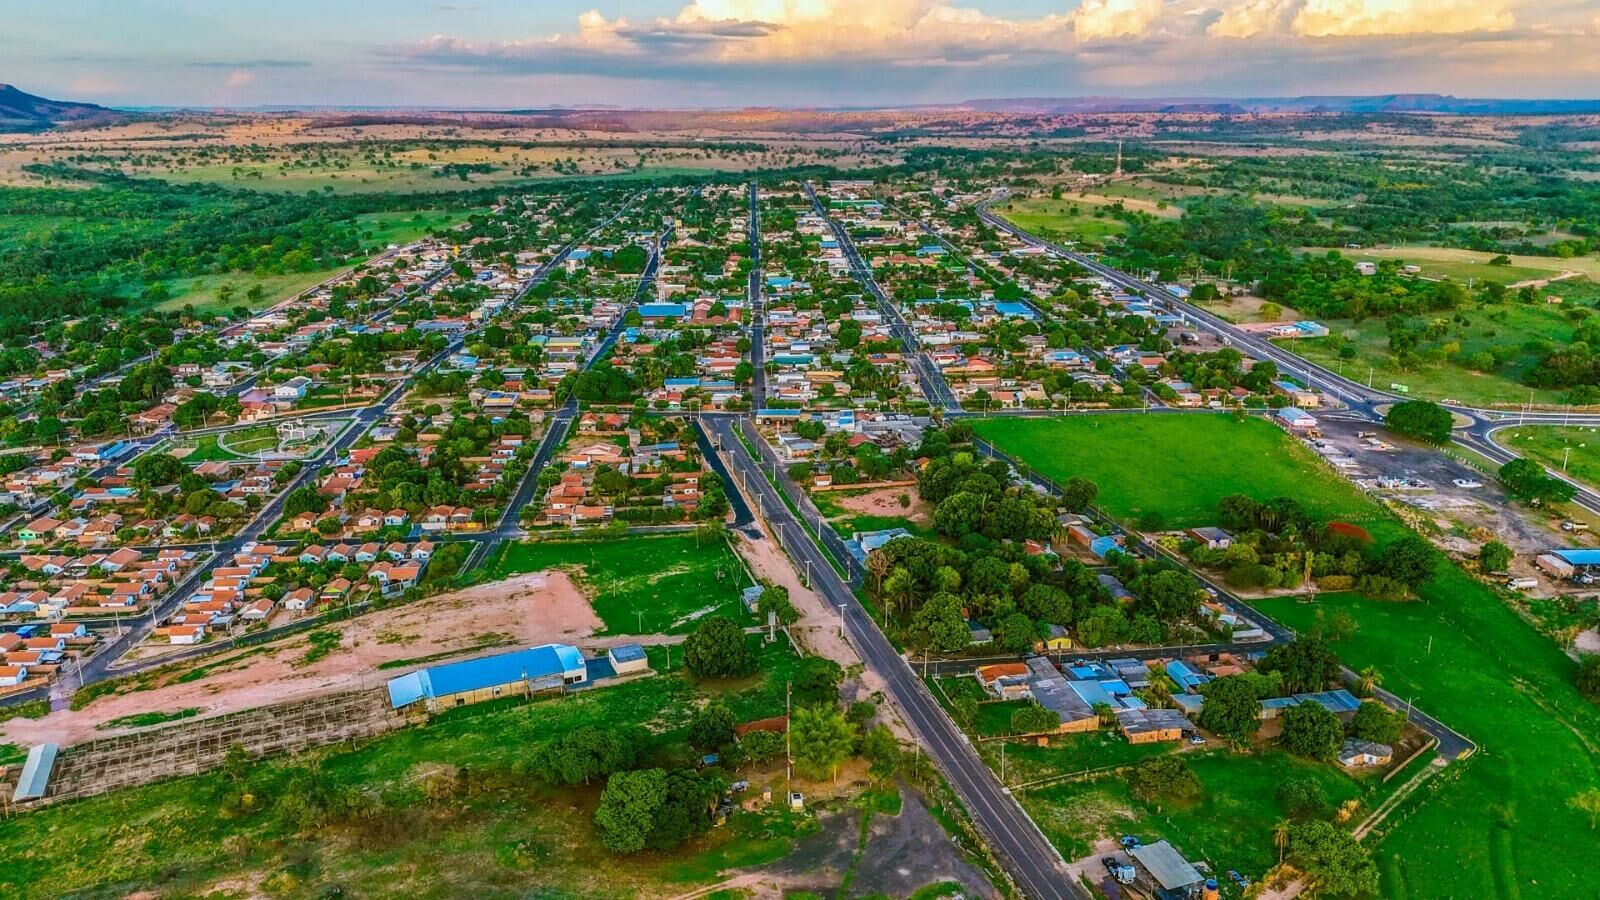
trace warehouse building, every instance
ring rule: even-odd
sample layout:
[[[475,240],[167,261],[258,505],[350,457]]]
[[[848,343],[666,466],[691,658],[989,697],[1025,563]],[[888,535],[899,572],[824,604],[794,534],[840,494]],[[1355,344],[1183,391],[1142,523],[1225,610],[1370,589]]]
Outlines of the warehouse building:
[[[578,648],[562,644],[547,644],[532,648],[420,669],[390,680],[387,685],[392,708],[398,710],[424,709],[431,713],[450,708],[506,697],[561,690],[588,682],[587,663]]]

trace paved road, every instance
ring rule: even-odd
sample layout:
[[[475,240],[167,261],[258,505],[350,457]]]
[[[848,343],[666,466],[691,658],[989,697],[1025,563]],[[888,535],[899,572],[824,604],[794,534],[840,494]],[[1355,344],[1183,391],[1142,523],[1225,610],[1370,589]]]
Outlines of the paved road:
[[[802,524],[796,521],[735,433],[738,424],[731,418],[701,419],[717,436],[723,459],[747,492],[760,501],[771,529],[799,566],[810,573],[814,588],[840,612],[846,634],[869,667],[881,677],[916,736],[943,773],[1024,895],[1035,898],[1070,898],[1087,900],[1087,895],[1064,874],[1059,855],[1007,790],[1002,787],[965,737],[932,698],[907,661],[901,657],[871,619],[848,586],[840,579]]]
[[[750,359],[754,371],[751,388],[752,409],[762,409],[766,402],[766,385],[764,335],[765,320],[763,292],[764,276],[762,264],[757,185],[752,181],[748,187],[748,200],[749,208],[747,230],[749,251],[752,263],[747,289],[749,308],[749,333],[751,344]]]
[[[814,211],[828,223],[856,278],[874,299],[882,315],[889,321],[891,330],[900,341],[907,360],[926,399],[950,412],[961,412],[961,407],[936,365],[923,349],[920,341],[886,293],[876,281],[870,269],[860,255],[846,228],[828,213],[810,182],[804,182],[804,189],[812,203]]]

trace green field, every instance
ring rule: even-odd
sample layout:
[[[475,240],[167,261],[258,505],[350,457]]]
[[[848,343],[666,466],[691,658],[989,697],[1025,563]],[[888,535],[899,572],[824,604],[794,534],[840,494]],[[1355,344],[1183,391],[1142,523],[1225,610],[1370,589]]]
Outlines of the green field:
[[[1355,637],[1336,647],[1352,668],[1377,667],[1386,688],[1408,699],[1479,744],[1480,752],[1432,781],[1369,839],[1381,864],[1384,897],[1519,896],[1535,881],[1542,896],[1582,896],[1600,863],[1600,843],[1586,818],[1565,806],[1575,792],[1600,783],[1600,711],[1573,687],[1575,664],[1488,588],[1452,565],[1441,565],[1433,581],[1419,589],[1420,603],[1387,603],[1340,595],[1321,595],[1318,605],[1280,599],[1266,603],[1263,610],[1296,629],[1310,627],[1318,610],[1350,609],[1360,625]],[[1226,417],[1103,416],[1059,421],[982,422],[978,430],[1052,478],[1081,474],[1100,484],[1102,501],[1115,514],[1155,508],[1177,524],[1199,524],[1194,512],[1214,508],[1215,497],[1237,491],[1262,499],[1294,495],[1320,513],[1362,523],[1382,542],[1404,533],[1404,527],[1330,470],[1315,463],[1294,441],[1264,422],[1229,435],[1219,429],[1238,426]]]
[[[1564,272],[1578,272],[1593,278],[1600,278],[1600,260],[1593,256],[1574,258],[1510,255],[1510,265],[1491,266],[1487,264],[1496,254],[1461,249],[1418,245],[1403,245],[1398,247],[1362,250],[1341,249],[1337,251],[1352,261],[1371,261],[1398,260],[1419,266],[1423,277],[1452,279],[1463,283],[1496,281],[1509,284],[1532,279],[1545,279]],[[1327,252],[1327,248],[1306,248],[1306,252],[1321,254]]]
[[[1564,470],[1572,478],[1594,487],[1600,486],[1600,429],[1552,426],[1548,427],[1522,427],[1496,432],[1496,440],[1520,455],[1533,459],[1555,470]]]
[[[160,448],[162,452],[167,452],[174,446],[180,444],[194,448],[191,452],[181,458],[184,464],[196,465],[206,462],[230,462],[247,458],[223,448],[218,444],[218,434],[208,434],[192,439],[188,439],[168,445],[164,445]]]
[[[1474,405],[1521,405],[1532,396],[1536,404],[1560,404],[1563,391],[1522,386],[1520,378],[1542,356],[1534,345],[1563,346],[1571,341],[1575,324],[1564,315],[1562,306],[1532,305],[1510,302],[1490,307],[1472,303],[1457,312],[1466,324],[1452,317],[1438,316],[1447,323],[1442,337],[1425,345],[1424,350],[1454,343],[1465,357],[1507,346],[1519,351],[1504,364],[1482,373],[1448,357],[1426,361],[1419,367],[1403,371],[1390,351],[1386,319],[1374,318],[1357,323],[1345,319],[1324,322],[1333,334],[1328,338],[1285,340],[1277,345],[1363,383],[1370,379],[1374,387],[1388,389],[1394,382],[1408,386],[1412,396],[1436,399],[1447,398]],[[1347,341],[1356,348],[1355,359],[1340,358],[1339,347]]]
[[[998,213],[1018,227],[1035,234],[1075,241],[1099,243],[1112,236],[1120,235],[1127,230],[1127,224],[1099,206],[1068,196],[1060,200],[1041,198],[1010,201],[999,207]]]
[[[1133,834],[1147,841],[1166,839],[1190,859],[1204,859],[1217,871],[1236,870],[1256,879],[1278,862],[1272,834],[1274,823],[1289,817],[1274,793],[1279,785],[1291,778],[1308,778],[1318,782],[1333,807],[1349,799],[1363,799],[1372,786],[1359,784],[1332,765],[1309,762],[1272,749],[1248,755],[1222,750],[1184,756],[1205,789],[1202,798],[1191,806],[1158,810],[1130,796],[1125,778],[1117,775],[1041,788],[1021,793],[1023,805],[1045,833],[1069,860],[1087,855],[1096,838]]]
[[[741,562],[721,539],[701,544],[694,537],[673,535],[604,541],[554,541],[508,544],[488,566],[493,579],[552,569],[574,569],[578,584],[588,593],[604,627],[599,634],[673,634],[691,632],[701,617],[717,613],[747,624],[754,624],[740,603],[740,591],[751,583]]]
[[[586,722],[647,723],[652,732],[640,749],[649,765],[682,766],[693,762],[682,731],[696,699],[713,694],[727,700],[741,719],[779,714],[796,657],[781,643],[762,649],[763,674],[710,691],[675,673],[534,702],[499,702],[450,712],[425,727],[410,727],[364,743],[252,763],[237,787],[221,772],[177,779],[10,817],[0,825],[0,849],[8,862],[0,871],[0,896],[122,896],[146,890],[164,896],[348,896],[479,897],[672,896],[715,881],[723,869],[769,862],[786,854],[813,823],[784,814],[746,814],[669,854],[645,853],[628,857],[625,866],[600,847],[592,820],[601,785],[562,790],[541,785],[525,768],[538,746]],[[382,810],[369,818],[303,826],[293,821],[292,799],[309,785],[360,791]],[[430,775],[470,768],[470,786],[444,792],[430,786]],[[234,888],[211,894],[216,879],[236,880]],[[242,808],[239,792],[251,794],[254,808]]]
[[[1328,474],[1319,459],[1275,426],[1257,416],[1240,421],[1227,414],[1156,414],[1152,413],[1039,419],[1001,418],[974,421],[976,433],[1058,483],[1076,475],[1090,479],[1100,488],[1097,503],[1118,518],[1134,518],[1154,511],[1172,528],[1214,525],[1218,502],[1225,496],[1242,493],[1266,499],[1287,495],[1298,499],[1317,515],[1345,518],[1371,511],[1356,488]]]

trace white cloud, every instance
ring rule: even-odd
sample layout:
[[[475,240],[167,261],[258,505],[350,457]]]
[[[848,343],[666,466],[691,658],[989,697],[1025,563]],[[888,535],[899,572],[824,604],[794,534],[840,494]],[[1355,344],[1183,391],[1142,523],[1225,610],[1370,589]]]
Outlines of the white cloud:
[[[1515,22],[1510,0],[1307,0],[1293,21],[1294,33],[1306,36],[1358,36],[1420,34],[1453,34],[1478,31],[1498,31],[1510,28]]]
[[[255,81],[255,76],[251,71],[244,69],[233,69],[225,80],[224,87],[231,89],[235,89],[245,87],[251,84]]]
[[[1225,10],[1207,29],[1208,34],[1220,37],[1247,38],[1280,30],[1284,17],[1293,7],[1293,0],[1245,0]]]
[[[1075,34],[1082,39],[1112,38],[1143,35],[1160,19],[1164,10],[1163,0],[1084,0],[1072,14]]]

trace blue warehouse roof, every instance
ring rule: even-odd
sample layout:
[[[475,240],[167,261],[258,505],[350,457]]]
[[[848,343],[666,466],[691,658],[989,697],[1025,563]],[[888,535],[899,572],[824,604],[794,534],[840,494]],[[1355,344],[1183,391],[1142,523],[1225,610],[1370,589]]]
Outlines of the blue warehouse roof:
[[[1600,549],[1583,548],[1581,549],[1560,549],[1551,551],[1551,554],[1574,566],[1600,566]]]
[[[574,647],[561,644],[548,644],[536,647],[421,669],[390,680],[387,684],[392,707],[398,709],[425,698],[432,698],[570,672],[584,670],[585,663],[581,653]]]

